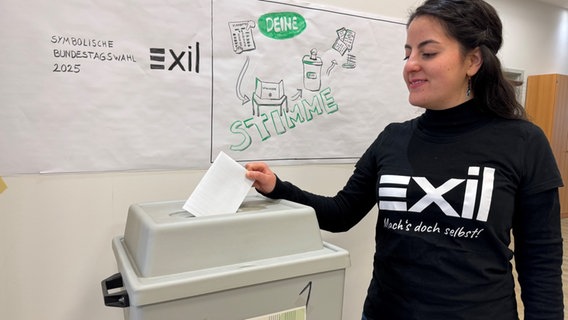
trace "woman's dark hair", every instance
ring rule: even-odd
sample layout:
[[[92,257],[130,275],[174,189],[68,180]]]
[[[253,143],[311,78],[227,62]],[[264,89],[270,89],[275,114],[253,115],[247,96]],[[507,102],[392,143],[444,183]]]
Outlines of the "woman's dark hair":
[[[471,79],[471,88],[476,98],[481,100],[483,106],[486,110],[504,118],[519,119],[526,119],[526,114],[524,108],[516,99],[513,85],[504,75],[497,53],[501,47],[503,41],[502,34],[502,23],[495,9],[490,5],[482,0],[427,0],[410,15],[407,26],[418,16],[430,16],[436,18],[444,27],[449,36],[457,40],[460,44],[464,53],[479,47],[483,60],[481,68]]]

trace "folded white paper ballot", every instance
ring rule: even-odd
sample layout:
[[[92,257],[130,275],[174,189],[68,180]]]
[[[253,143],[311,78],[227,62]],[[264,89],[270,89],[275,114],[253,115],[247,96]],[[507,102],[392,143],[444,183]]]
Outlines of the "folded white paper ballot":
[[[189,212],[195,216],[236,213],[250,189],[254,181],[245,177],[246,169],[223,152],[220,152],[193,192],[185,203],[183,209]]]

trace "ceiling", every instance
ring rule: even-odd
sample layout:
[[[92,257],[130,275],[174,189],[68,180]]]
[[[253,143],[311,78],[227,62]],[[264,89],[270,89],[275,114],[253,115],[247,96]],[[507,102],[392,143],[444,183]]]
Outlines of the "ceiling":
[[[568,0],[536,0],[538,1],[547,3],[555,5],[560,7],[567,8],[568,10]]]

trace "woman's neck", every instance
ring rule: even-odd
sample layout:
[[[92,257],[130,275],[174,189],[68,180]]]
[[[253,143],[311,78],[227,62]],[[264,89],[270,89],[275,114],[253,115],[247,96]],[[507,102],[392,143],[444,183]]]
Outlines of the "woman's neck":
[[[428,134],[441,134],[462,133],[478,127],[487,121],[491,116],[490,114],[482,112],[478,100],[474,99],[471,99],[461,104],[454,107],[442,110],[437,110],[427,109],[423,115],[418,120],[418,128]]]

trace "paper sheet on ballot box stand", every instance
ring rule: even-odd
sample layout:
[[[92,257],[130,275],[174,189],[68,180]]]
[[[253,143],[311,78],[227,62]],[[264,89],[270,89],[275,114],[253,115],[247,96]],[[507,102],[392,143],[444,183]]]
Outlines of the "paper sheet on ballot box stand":
[[[303,306],[302,307],[284,311],[263,316],[249,319],[247,320],[306,320],[306,308],[307,307]]]

